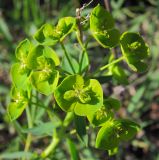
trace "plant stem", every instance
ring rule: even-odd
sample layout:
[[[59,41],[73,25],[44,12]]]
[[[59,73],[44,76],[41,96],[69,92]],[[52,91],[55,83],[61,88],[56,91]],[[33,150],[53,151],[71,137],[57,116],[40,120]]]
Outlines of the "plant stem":
[[[53,139],[47,148],[42,152],[41,157],[44,158],[45,158],[50,154],[54,152],[57,146],[62,138],[66,136],[63,135],[65,134],[65,130],[67,129],[69,124],[70,124],[73,119],[73,115],[75,115],[71,112],[68,112],[63,122],[63,124],[61,128],[57,134],[56,129],[54,130],[53,135]]]
[[[42,158],[46,158],[49,154],[54,152],[55,150],[55,149],[59,143],[60,141],[59,134],[58,136],[55,128],[54,133],[54,135],[52,140],[48,147],[42,152],[41,156]]]
[[[82,57],[81,58],[79,68],[80,66],[79,71],[80,75],[82,71],[81,72],[82,66],[82,65],[85,53],[87,56],[88,54],[86,48],[86,46],[84,46],[79,35],[81,34],[77,33],[80,32],[79,30],[78,32],[76,32],[76,34],[78,42],[80,45],[83,51],[82,52]]]
[[[76,73],[70,58],[63,43],[62,42],[60,43],[66,57],[72,70],[74,74]]]
[[[28,124],[28,128],[32,128],[33,126],[31,115],[30,110],[28,105],[26,108],[26,113]],[[31,144],[32,138],[32,137],[31,133],[28,133],[25,145],[24,151],[27,152],[28,152],[29,149]],[[27,159],[25,158],[27,157],[23,157],[23,160]]]
[[[101,71],[104,70],[112,65],[117,63],[123,60],[124,59],[126,58],[123,56],[119,58],[106,65],[102,67],[101,66],[99,70]]]
[[[104,0],[105,8],[108,9],[106,10],[110,12],[110,9],[109,0]]]

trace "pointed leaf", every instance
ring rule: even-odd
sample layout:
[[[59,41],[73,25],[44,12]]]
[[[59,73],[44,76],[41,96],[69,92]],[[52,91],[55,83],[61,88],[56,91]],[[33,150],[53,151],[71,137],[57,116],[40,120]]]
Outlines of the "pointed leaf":
[[[62,60],[61,68],[68,73],[73,74],[74,74],[74,73],[69,63],[67,58],[66,57],[65,55]],[[77,60],[73,58],[69,55],[68,54],[70,61],[71,59],[71,62],[74,68],[76,73],[78,73],[79,69],[79,65],[77,61],[75,61]]]
[[[79,68],[79,73],[82,73],[88,69],[89,65],[89,58],[87,52],[82,52],[81,56],[79,61],[81,62]]]
[[[81,141],[87,146],[88,144],[88,136],[86,132],[86,122],[85,117],[82,117],[74,114],[74,119],[76,131]]]
[[[78,152],[74,143],[72,143],[74,142],[69,139],[67,139],[67,141],[69,148],[71,156],[71,160],[79,160]]]

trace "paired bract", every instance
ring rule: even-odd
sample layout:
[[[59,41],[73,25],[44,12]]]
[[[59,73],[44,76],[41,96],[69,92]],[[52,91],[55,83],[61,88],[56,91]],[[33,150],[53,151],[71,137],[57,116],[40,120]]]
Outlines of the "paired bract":
[[[102,88],[100,84],[97,80],[93,79],[87,80],[85,82],[81,75],[70,75],[72,76],[67,76],[56,89],[54,93],[55,98],[58,104],[61,108],[63,110],[67,112],[70,111],[74,111],[76,115],[84,116],[95,112],[96,111],[102,106],[103,102],[103,93]]]

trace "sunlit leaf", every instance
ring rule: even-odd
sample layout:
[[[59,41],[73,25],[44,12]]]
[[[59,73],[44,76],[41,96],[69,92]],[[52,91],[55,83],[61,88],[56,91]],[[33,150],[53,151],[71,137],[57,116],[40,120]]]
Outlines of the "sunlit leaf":
[[[113,122],[111,121],[107,121],[104,125],[99,131],[96,138],[96,147],[99,148],[107,150],[111,150],[117,147],[118,147],[118,145],[120,141],[119,137],[115,129],[117,127],[115,127]]]
[[[103,8],[102,6],[98,5],[92,10],[90,17],[90,29],[94,37],[99,43],[101,45],[105,48],[111,48],[117,45],[118,44],[120,35],[119,30],[115,29],[114,26],[115,28],[114,20],[110,13]]]
[[[82,116],[87,115],[94,112],[100,107],[102,106],[103,100],[103,92],[101,86],[97,80],[91,79],[84,82],[83,78],[81,76],[77,75],[72,75],[74,76],[69,76],[65,78],[57,88],[55,91],[55,98],[59,106],[65,111],[74,111],[78,115]],[[75,97],[68,100],[67,97],[65,100],[64,96],[66,92],[73,90],[76,92]]]
[[[94,113],[93,114],[89,114],[87,117],[90,123],[94,125],[95,126],[101,126],[107,121],[113,119],[114,115],[112,111],[107,108],[107,106],[103,106],[101,107]]]
[[[144,41],[143,39],[139,34],[131,32],[124,32],[120,38],[120,41],[122,53],[124,57],[125,57],[127,62],[129,66],[132,70],[140,72],[144,72],[147,68],[147,64],[143,61],[146,60],[150,54],[150,51],[148,46]]]

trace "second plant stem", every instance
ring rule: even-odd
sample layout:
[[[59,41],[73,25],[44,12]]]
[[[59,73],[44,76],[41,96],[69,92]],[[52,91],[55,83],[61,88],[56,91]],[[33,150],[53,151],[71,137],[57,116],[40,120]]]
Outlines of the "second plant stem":
[[[47,148],[42,152],[41,156],[42,158],[46,158],[48,155],[54,152],[57,146],[61,140],[64,136],[65,135],[65,131],[70,123],[71,123],[73,119],[73,115],[74,116],[72,112],[68,112],[63,122],[63,124],[61,128],[58,132],[57,134],[56,129],[54,129],[53,138],[51,142]]]
[[[113,65],[123,60],[124,59],[126,58],[123,56],[119,58],[106,65],[102,67],[101,66],[99,70],[101,71],[106,69],[107,68],[108,68]]]
[[[60,43],[66,57],[71,68],[74,74],[76,73],[73,65],[71,60],[69,56],[63,43],[62,42]]]

